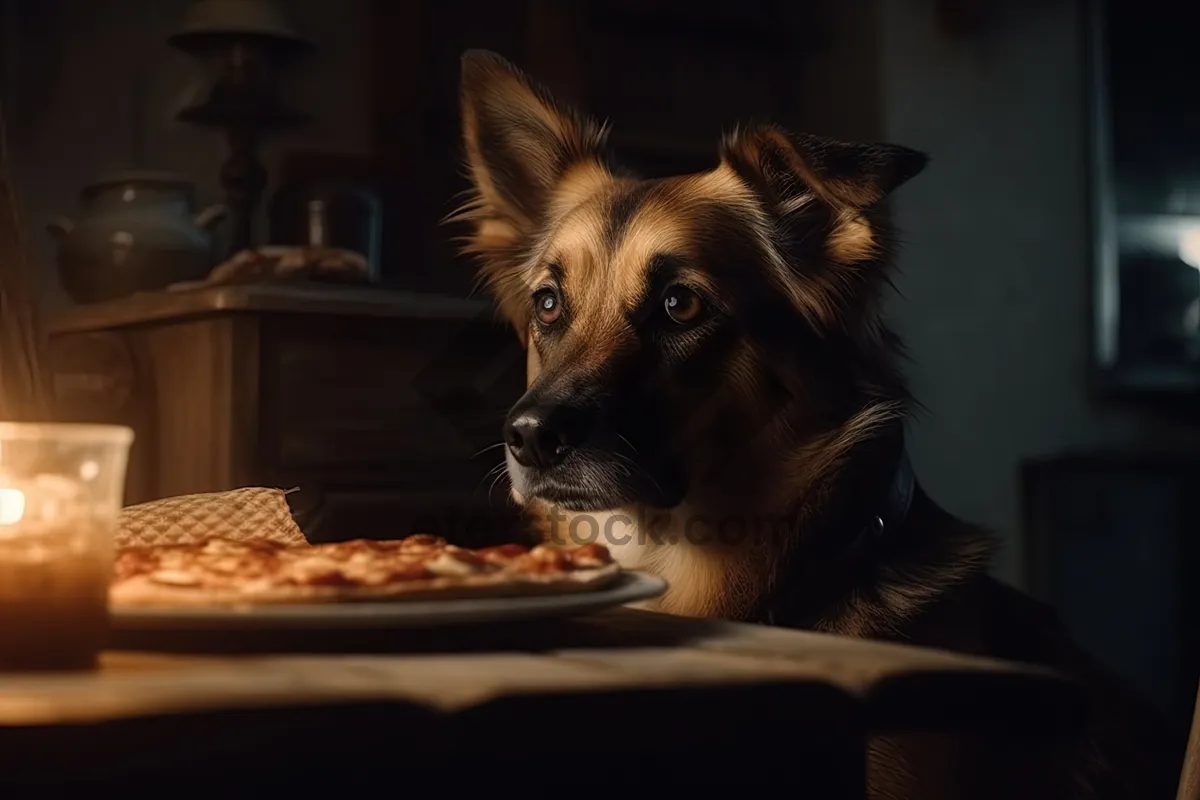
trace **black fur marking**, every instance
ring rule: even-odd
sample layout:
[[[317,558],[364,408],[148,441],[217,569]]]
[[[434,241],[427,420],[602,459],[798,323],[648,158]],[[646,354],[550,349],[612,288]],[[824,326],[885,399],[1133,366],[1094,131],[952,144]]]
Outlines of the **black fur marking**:
[[[899,145],[880,143],[848,143],[808,134],[792,134],[791,138],[798,151],[816,173],[826,181],[844,181],[851,184],[871,186],[885,197],[925,169],[929,160],[927,154]]]
[[[662,311],[663,294],[676,278],[680,270],[686,264],[680,256],[671,254],[658,254],[652,257],[646,268],[645,279],[645,289],[637,300],[627,316],[633,326],[639,328],[650,323],[654,317]]]
[[[616,251],[637,212],[656,188],[656,183],[649,181],[644,181],[623,189],[610,198],[605,219],[604,238],[604,245],[610,253]]]
[[[864,208],[873,206],[923,170],[929,161],[925,154],[899,145],[876,143],[865,144],[853,143],[807,134],[793,134],[772,125],[755,125],[729,139],[722,148],[722,159],[777,212],[788,201],[811,191],[833,204]]]

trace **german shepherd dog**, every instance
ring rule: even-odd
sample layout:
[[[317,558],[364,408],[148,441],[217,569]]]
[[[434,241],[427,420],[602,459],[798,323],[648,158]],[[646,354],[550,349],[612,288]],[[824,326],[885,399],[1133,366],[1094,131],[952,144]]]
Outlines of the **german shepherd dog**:
[[[902,345],[879,317],[894,239],[881,204],[926,165],[926,156],[898,145],[844,143],[755,123],[724,138],[714,170],[652,181],[620,171],[609,158],[606,127],[556,102],[545,89],[495,53],[468,51],[462,61],[461,110],[472,195],[453,219],[468,225],[462,248],[479,260],[481,280],[527,349],[529,385],[503,426],[512,495],[542,534],[553,543],[599,532],[622,565],[662,575],[671,586],[656,608],[681,615],[761,622],[855,636],[901,641],[1057,667],[1086,680],[1095,707],[1087,740],[1053,755],[1020,791],[1027,797],[1164,799],[1174,793],[1178,749],[1159,744],[1166,731],[1070,643],[1048,609],[987,577],[994,542],[988,532],[945,513],[915,482],[904,454],[903,427],[913,403],[901,371]],[[867,770],[872,798],[988,797],[1020,770],[964,743],[912,736],[872,741]]]

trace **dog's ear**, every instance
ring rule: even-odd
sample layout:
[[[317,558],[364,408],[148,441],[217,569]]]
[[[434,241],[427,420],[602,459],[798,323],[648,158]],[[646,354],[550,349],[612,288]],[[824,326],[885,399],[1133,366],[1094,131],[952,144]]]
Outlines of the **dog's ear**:
[[[462,56],[460,96],[463,134],[472,192],[466,203],[449,220],[470,223],[471,231],[465,238],[464,251],[481,258],[481,276],[524,340],[528,318],[528,293],[516,269],[526,252],[531,234],[536,231],[548,212],[556,194],[569,181],[574,191],[585,192],[592,182],[608,176],[604,163],[606,128],[553,100],[548,91],[502,57],[485,50],[469,50]]]
[[[882,269],[862,270],[865,264],[885,262],[888,236],[874,207],[926,166],[926,155],[901,146],[882,144],[855,144],[809,135],[792,135],[773,125],[757,125],[728,136],[721,149],[721,163],[752,190],[775,220],[774,238],[791,269],[781,274],[785,291],[818,328],[857,326],[857,317],[852,312],[884,277]]]
[[[836,208],[867,209],[878,203],[925,168],[929,158],[924,154],[899,145],[850,143],[817,136],[790,134],[773,125],[756,125],[727,137],[721,147],[721,160],[765,198],[774,211],[785,213],[815,196]]]
[[[556,102],[548,91],[503,58],[489,51],[469,50],[462,57],[461,100],[463,132],[471,178],[489,214],[523,226],[537,220],[555,185],[573,165],[602,158],[607,131],[595,122]]]

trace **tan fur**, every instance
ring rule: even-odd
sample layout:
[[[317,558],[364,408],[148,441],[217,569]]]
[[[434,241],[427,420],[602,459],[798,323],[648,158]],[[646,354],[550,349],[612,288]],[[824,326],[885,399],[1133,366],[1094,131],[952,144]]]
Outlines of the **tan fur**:
[[[641,293],[645,285],[645,268],[657,253],[685,253],[688,245],[687,227],[678,208],[662,205],[655,205],[639,210],[629,225],[628,232],[620,247],[612,256],[608,276],[611,280],[611,289],[628,304]]]
[[[612,183],[613,179],[610,173],[596,162],[591,161],[580,164],[572,165],[556,185],[548,213],[553,220],[561,220],[572,210],[594,197]]]
[[[541,531],[544,541],[555,546],[570,547],[591,541],[597,532],[603,537],[606,530],[612,535],[601,539],[624,568],[650,572],[665,578],[670,587],[665,596],[639,604],[644,608],[693,617],[713,617],[736,618],[746,613],[754,600],[756,589],[770,578],[770,554],[754,552],[751,548],[736,549],[693,545],[687,540],[683,526],[690,509],[683,507],[665,513],[637,507],[622,508],[583,514],[562,513],[558,521],[551,521],[550,512],[540,500],[528,501],[514,495],[514,499],[525,504],[530,523]]]
[[[540,373],[541,369],[540,357],[536,348],[526,345],[526,360],[527,388],[532,385]],[[527,331],[524,341],[528,341],[529,335]]]
[[[828,240],[828,251],[830,258],[841,264],[846,265],[869,261],[878,255],[878,245],[870,225],[861,214],[851,210],[841,212],[835,228]]]

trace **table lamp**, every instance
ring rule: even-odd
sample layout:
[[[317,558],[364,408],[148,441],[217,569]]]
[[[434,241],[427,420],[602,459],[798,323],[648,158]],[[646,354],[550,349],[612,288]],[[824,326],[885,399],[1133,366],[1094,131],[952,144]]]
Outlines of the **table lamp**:
[[[294,127],[307,121],[309,116],[286,105],[280,96],[279,77],[284,68],[311,54],[313,43],[290,28],[277,4],[268,0],[200,0],[191,7],[182,28],[168,39],[169,45],[198,59],[205,66],[209,81],[205,98],[178,111],[177,118],[185,122],[226,131],[229,153],[221,168],[220,179],[232,220],[229,254],[254,246],[254,220],[260,198],[268,182],[267,172],[257,155],[259,140],[263,132]]]

